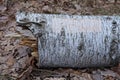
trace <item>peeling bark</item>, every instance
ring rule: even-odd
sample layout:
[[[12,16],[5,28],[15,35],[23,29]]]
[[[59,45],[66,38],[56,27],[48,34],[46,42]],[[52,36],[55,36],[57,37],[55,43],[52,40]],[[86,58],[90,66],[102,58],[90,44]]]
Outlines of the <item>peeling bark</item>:
[[[41,21],[45,21],[46,23],[43,25],[42,23],[42,27],[38,25],[34,24],[30,25],[28,29],[32,30],[33,34],[37,35],[38,41],[39,62],[39,64],[40,68],[44,68],[53,67],[53,68],[60,67],[71,67],[76,68],[95,67],[104,67],[116,65],[120,60],[119,61],[120,55],[120,17],[118,16],[80,16],[76,15],[72,16],[68,15],[58,15],[40,14],[26,13],[28,14],[22,13],[18,13],[16,16],[18,22],[23,19],[26,18],[33,22],[40,23]]]

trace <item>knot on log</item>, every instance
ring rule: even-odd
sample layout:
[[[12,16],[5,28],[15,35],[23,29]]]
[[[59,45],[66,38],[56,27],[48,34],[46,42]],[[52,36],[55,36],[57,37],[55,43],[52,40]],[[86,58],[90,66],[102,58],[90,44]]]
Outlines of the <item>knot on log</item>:
[[[17,22],[17,25],[20,26],[25,29],[29,29],[35,36],[36,37],[41,37],[44,33],[45,35],[45,30],[44,30],[46,22],[45,21],[35,22],[31,21],[28,19],[24,18],[23,20],[19,20],[19,22]]]

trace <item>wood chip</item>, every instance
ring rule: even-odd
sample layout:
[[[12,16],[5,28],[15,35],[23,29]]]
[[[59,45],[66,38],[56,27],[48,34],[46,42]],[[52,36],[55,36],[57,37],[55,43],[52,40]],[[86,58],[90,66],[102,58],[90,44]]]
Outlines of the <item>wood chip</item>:
[[[5,37],[10,38],[21,38],[23,36],[21,35],[16,33],[13,33],[5,35]]]
[[[33,52],[30,54],[34,57],[38,57],[38,52]]]

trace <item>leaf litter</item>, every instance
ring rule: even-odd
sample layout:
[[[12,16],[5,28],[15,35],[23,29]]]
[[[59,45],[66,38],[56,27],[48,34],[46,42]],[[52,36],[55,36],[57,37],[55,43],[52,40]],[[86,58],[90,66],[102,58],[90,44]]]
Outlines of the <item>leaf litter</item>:
[[[117,5],[115,6],[111,4],[105,5],[104,4],[100,2],[102,6],[102,10],[101,11],[97,11],[96,8],[100,10],[99,6],[94,4],[90,3],[90,6],[93,5],[92,7],[83,7],[88,5],[89,6],[86,1],[83,5],[79,1],[79,0],[72,1],[72,0],[33,0],[29,1],[27,0],[23,0],[17,1],[13,0],[7,1],[9,0],[3,0],[1,1],[0,2],[0,47],[0,79],[5,80],[51,80],[119,80],[120,78],[120,67],[119,65],[115,67],[110,68],[98,69],[65,69],[61,68],[55,69],[40,69],[37,67],[38,61],[37,62],[38,57],[37,44],[37,40],[32,34],[29,30],[24,30],[16,25],[15,14],[17,11],[21,11],[43,13],[48,13],[61,14],[59,13],[66,14],[93,14],[91,15],[98,14],[103,14],[104,10],[107,10],[108,12],[106,14],[110,15],[114,13],[114,14],[118,14],[120,13],[119,10],[115,12],[114,11],[110,13],[109,10],[103,8],[116,7],[115,9],[116,9],[120,8],[120,6]]]

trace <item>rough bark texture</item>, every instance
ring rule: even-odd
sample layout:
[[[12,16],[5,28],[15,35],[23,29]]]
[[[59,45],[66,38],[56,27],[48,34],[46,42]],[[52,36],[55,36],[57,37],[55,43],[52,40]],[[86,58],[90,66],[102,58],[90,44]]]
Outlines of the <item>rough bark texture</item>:
[[[59,67],[71,67],[75,68],[94,67],[102,67],[111,66],[116,64],[119,62],[120,54],[120,17],[118,16],[83,16],[73,15],[75,16],[67,15],[54,15],[44,14],[22,13],[18,13],[16,17],[18,22],[26,18],[26,19],[30,21],[26,24],[29,28],[38,39],[39,62],[39,66],[42,68],[49,67],[54,67],[52,68]],[[29,26],[27,25],[30,24]]]

